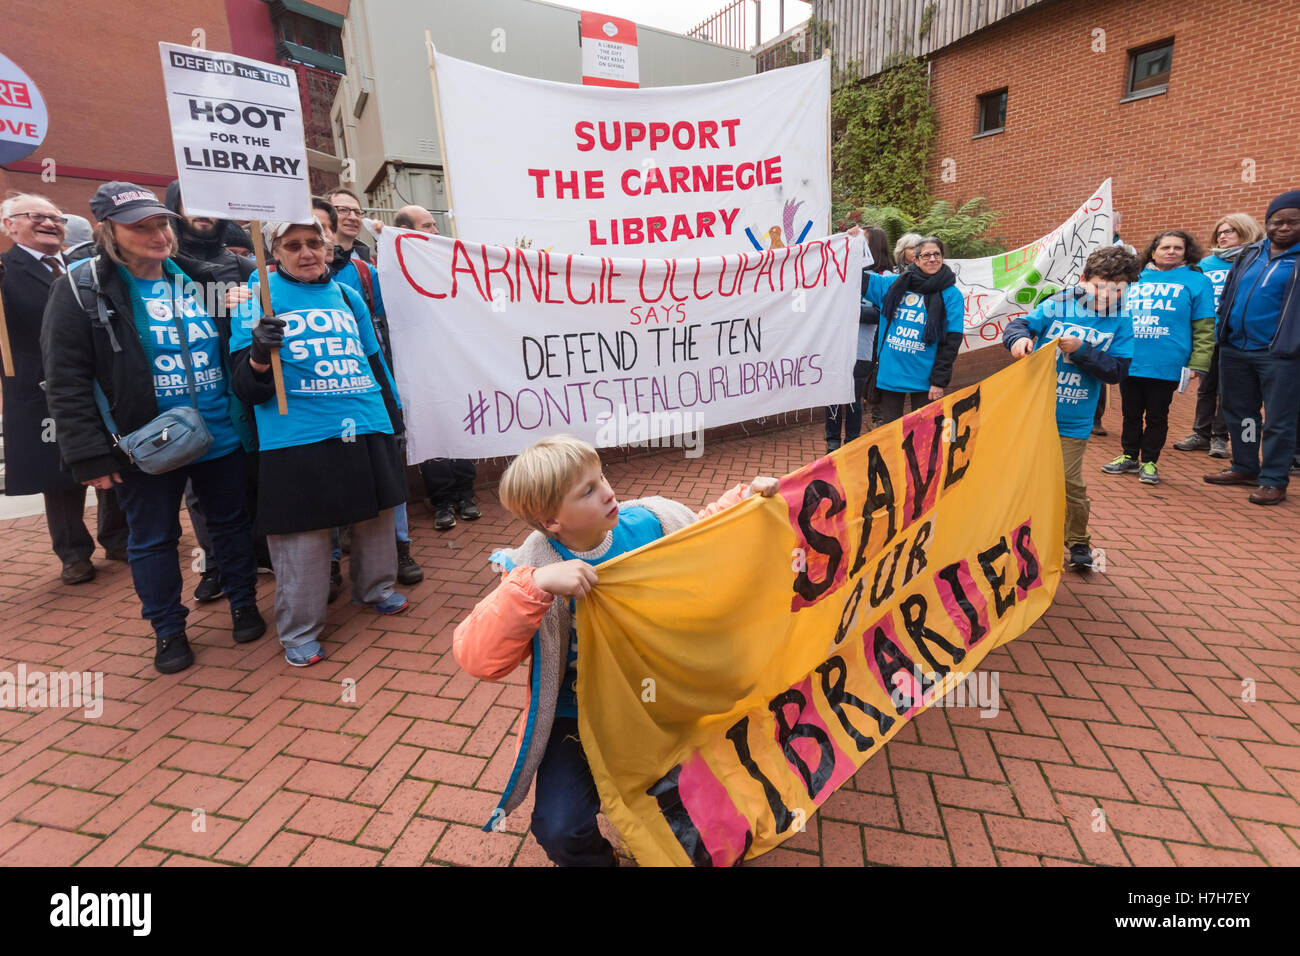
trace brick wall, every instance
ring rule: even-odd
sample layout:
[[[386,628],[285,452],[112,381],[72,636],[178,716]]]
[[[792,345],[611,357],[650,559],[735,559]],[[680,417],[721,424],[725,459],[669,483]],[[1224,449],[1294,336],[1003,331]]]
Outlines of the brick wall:
[[[1300,187],[1300,80],[1291,64],[1300,42],[1300,13],[1294,3],[1242,3],[1237,0],[1060,0],[1031,9],[940,51],[933,57],[931,81],[941,127],[930,173],[936,196],[954,201],[983,195],[1003,216],[994,232],[1019,246],[1053,229],[1108,176],[1113,177],[1116,208],[1122,212],[1124,238],[1140,249],[1162,228],[1184,228],[1207,245],[1212,221],[1226,212],[1245,211],[1262,221],[1268,201],[1282,191]],[[1174,37],[1171,77],[1167,94],[1124,103],[1129,49]],[[1002,133],[974,140],[977,95],[1008,87],[1006,128]],[[945,157],[956,161],[956,182],[943,183],[939,174]],[[1255,182],[1243,182],[1242,159],[1255,160]],[[1094,30],[1105,30],[1105,52],[1093,52]]]

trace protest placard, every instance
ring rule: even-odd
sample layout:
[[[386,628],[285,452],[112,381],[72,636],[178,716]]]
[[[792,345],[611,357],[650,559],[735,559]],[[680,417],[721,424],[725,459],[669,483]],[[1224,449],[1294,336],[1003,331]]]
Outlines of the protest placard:
[[[387,229],[380,236],[380,273],[392,336],[398,386],[406,411],[409,461],[437,457],[475,458],[514,454],[543,435],[566,431],[600,446],[623,445],[811,406],[851,401],[861,278],[866,252],[863,238],[838,235],[772,251],[685,259],[626,259],[557,254]]]
[[[462,238],[601,256],[705,256],[790,246],[826,234],[830,203],[828,161],[829,59],[717,83],[645,89],[623,89],[551,82],[505,73],[436,53],[432,57],[441,115],[442,146],[447,174],[455,183],[456,206],[451,213]]]
[[[1036,241],[997,256],[975,259],[951,259],[946,262],[957,276],[957,284],[965,299],[965,333],[962,350],[969,351],[1000,343],[1007,323],[1030,312],[1043,299],[1078,282],[1088,255],[1114,240],[1111,180],[1107,179],[1063,224]]]
[[[301,104],[294,72],[286,67],[226,54],[161,42],[159,46],[177,166],[186,214],[193,216],[210,216],[224,219],[312,221]]]

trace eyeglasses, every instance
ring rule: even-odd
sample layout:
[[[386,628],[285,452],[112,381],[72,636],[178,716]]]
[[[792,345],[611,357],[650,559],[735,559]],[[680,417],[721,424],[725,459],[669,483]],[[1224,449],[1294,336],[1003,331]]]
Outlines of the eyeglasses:
[[[11,218],[26,217],[35,225],[39,225],[47,222],[60,225],[66,225],[68,221],[67,217],[27,212],[19,212],[11,214]]]
[[[291,254],[297,254],[304,246],[311,251],[319,251],[324,248],[325,242],[318,238],[312,238],[314,239],[289,241],[280,243],[280,248],[284,251]]]
[[[1215,238],[1217,239],[1229,234],[1233,235],[1237,235],[1237,229],[1230,227],[1222,229],[1215,233]]]
[[[919,254],[915,257],[919,260],[935,260],[942,259],[943,257],[942,253],[934,252],[930,253]]]
[[[337,213],[340,217],[351,216],[361,217],[361,209],[358,207],[340,207],[336,206],[335,208]]]

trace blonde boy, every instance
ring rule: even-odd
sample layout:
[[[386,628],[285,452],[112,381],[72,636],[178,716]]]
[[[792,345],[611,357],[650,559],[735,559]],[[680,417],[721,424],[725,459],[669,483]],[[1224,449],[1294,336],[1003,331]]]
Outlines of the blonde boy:
[[[487,829],[491,829],[524,800],[535,775],[536,797],[531,824],[533,833],[552,861],[561,866],[615,866],[619,858],[596,826],[599,797],[577,734],[577,638],[573,614],[575,600],[586,596],[599,580],[594,566],[660,538],[735,503],[752,493],[770,497],[778,488],[777,479],[758,477],[746,488],[740,484],[698,513],[675,501],[655,495],[620,505],[606,480],[595,448],[570,436],[556,436],[536,442],[517,457],[502,477],[498,493],[505,508],[536,529],[517,549],[497,551],[490,560],[506,572],[496,589],[479,603],[455,631],[452,650],[462,669],[481,680],[502,680],[530,657],[530,702],[520,724],[520,749],[506,789]]]

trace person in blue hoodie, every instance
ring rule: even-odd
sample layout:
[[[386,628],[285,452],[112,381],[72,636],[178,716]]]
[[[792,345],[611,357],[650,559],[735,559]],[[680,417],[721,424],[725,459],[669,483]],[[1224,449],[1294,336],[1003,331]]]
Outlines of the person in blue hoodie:
[[[1208,371],[1200,380],[1192,433],[1172,446],[1179,451],[1208,451],[1210,458],[1228,458],[1228,434],[1219,394],[1219,349],[1216,343]],[[1264,230],[1252,216],[1242,213],[1224,215],[1214,225],[1211,231],[1214,252],[1200,260],[1199,267],[1213,285],[1216,314],[1224,285],[1232,264],[1244,247],[1264,237]]]
[[[263,229],[279,269],[268,277],[274,315],[262,315],[258,295],[243,303],[240,321],[232,322],[231,353],[234,392],[253,407],[260,442],[258,511],[276,569],[276,620],[288,664],[307,667],[325,656],[319,640],[327,615],[331,530],[344,525],[353,527],[350,565],[353,602],[384,614],[400,613],[410,605],[393,587],[397,571],[393,509],[406,498],[405,468],[395,435],[404,429],[395,389],[362,296],[329,276],[324,230],[314,221],[309,225],[265,222]],[[279,415],[271,369],[272,353],[280,353],[288,413]]]
[[[1259,485],[1248,499],[1257,505],[1276,505],[1285,500],[1291,465],[1297,449],[1297,420],[1300,415],[1300,267],[1300,189],[1281,194],[1268,205],[1265,224],[1266,238],[1243,249],[1226,279],[1219,310],[1220,368],[1224,411],[1232,447],[1232,467],[1203,477],[1207,483]]]
[[[910,396],[913,411],[941,397],[951,378],[952,366],[963,339],[965,302],[956,285],[956,276],[944,262],[944,245],[938,237],[926,237],[915,246],[915,263],[906,266],[898,275],[868,273],[863,299],[879,308],[881,317],[876,346],[876,387],[881,397],[881,415],[886,424],[902,416],[905,402]]]
[[[1121,246],[1105,246],[1088,255],[1079,285],[1046,298],[1027,316],[1011,321],[1004,332],[1003,343],[1016,359],[1056,341],[1057,349],[1057,420],[1065,469],[1066,504],[1065,541],[1072,567],[1089,569],[1093,562],[1088,525],[1090,505],[1083,476],[1083,457],[1093,425],[1095,408],[1106,385],[1124,382],[1133,356],[1133,322],[1123,303],[1124,288],[1137,280],[1140,270],[1136,256]]]
[[[1159,482],[1157,462],[1167,437],[1169,408],[1185,367],[1201,375],[1207,371],[1213,349],[1214,331],[1213,285],[1198,269],[1187,264],[1202,258],[1201,249],[1190,235],[1178,229],[1159,233],[1148,245],[1142,257],[1143,272],[1126,293],[1125,304],[1133,318],[1134,354],[1127,378],[1120,385],[1123,426],[1121,436],[1122,454],[1101,468],[1107,475],[1137,472],[1140,482],[1153,485]]]

